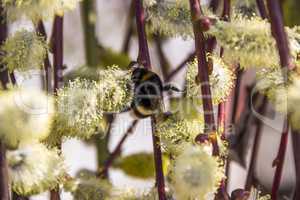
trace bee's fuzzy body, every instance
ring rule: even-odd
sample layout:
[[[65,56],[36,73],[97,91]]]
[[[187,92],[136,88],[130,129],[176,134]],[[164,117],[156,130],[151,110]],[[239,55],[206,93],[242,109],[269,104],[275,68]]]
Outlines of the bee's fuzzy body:
[[[131,104],[131,107],[135,116],[139,118],[145,118],[153,115],[161,111],[161,107],[163,103],[163,84],[159,76],[155,73],[145,68],[138,67],[134,69],[133,68],[132,77],[134,96],[133,100]]]

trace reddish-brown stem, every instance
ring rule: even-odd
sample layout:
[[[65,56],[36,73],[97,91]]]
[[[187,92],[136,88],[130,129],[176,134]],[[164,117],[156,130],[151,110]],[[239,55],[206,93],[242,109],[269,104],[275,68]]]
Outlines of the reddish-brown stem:
[[[170,64],[163,50],[163,45],[162,47],[163,42],[161,37],[158,35],[154,35],[154,38],[159,60],[162,72],[164,78],[167,77],[170,67]]]
[[[165,189],[164,177],[163,170],[162,155],[160,143],[160,137],[156,135],[155,136],[156,121],[155,117],[151,117],[152,133],[153,147],[155,164],[156,180],[156,184],[158,192],[159,200],[166,200]]]
[[[7,167],[6,152],[6,148],[4,143],[0,141],[0,200],[10,200],[10,192],[9,187],[8,172]],[[0,8],[0,44],[2,44],[6,40],[8,31],[5,16],[6,14],[3,9],[1,5]],[[6,70],[1,70],[0,75],[0,80],[2,85],[4,89],[7,88],[6,85],[9,81],[8,72],[8,70],[4,67],[2,68]]]
[[[138,122],[138,120],[135,120],[129,127],[115,148],[109,156],[104,165],[103,169],[101,169],[100,176],[105,175],[107,172],[109,168],[113,162],[119,155],[121,151],[122,147],[124,143],[128,137],[128,136],[132,134]]]
[[[197,55],[198,65],[198,77],[201,87],[201,92],[202,96],[204,113],[204,117],[206,129],[205,131],[208,133],[212,133],[216,130],[214,118],[213,107],[211,97],[211,92],[209,84],[208,68],[207,57],[205,49],[205,38],[203,33],[201,29],[201,24],[200,20],[199,20],[202,14],[201,12],[200,3],[198,0],[190,0],[191,14],[192,19],[193,23],[193,27],[195,39],[196,57]]]
[[[9,182],[8,179],[7,163],[6,156],[5,157],[6,149],[4,143],[3,144],[0,140],[0,200],[10,200]]]
[[[300,135],[299,131],[293,130],[292,128],[292,134],[293,146],[293,150],[295,163],[296,183],[295,191],[293,200],[299,200],[300,198],[300,155],[299,151],[300,143]]]
[[[256,2],[260,15],[263,19],[267,19],[268,17],[268,15],[264,1],[265,0],[256,0]]]
[[[51,90],[51,65],[48,54],[47,52],[45,59],[44,60],[45,82],[44,85],[45,83],[44,89],[48,92],[52,91]],[[42,20],[40,20],[37,25],[36,30],[37,33],[41,35],[44,39],[46,42],[47,40],[47,34],[45,29],[44,24]]]
[[[292,69],[290,53],[287,36],[284,27],[283,19],[280,5],[278,0],[267,0],[267,5],[269,13],[269,16],[271,24],[272,33],[276,41],[280,59],[281,67],[284,68]],[[276,165],[276,169],[273,183],[272,192],[272,199],[275,200],[277,199],[277,197],[281,179],[284,160],[285,153],[287,145],[288,137],[288,132],[289,128],[287,116],[284,122],[284,128],[280,143],[278,155],[276,159],[277,160]],[[283,71],[283,76],[286,83],[287,80],[287,75]],[[296,171],[298,170],[300,169],[296,169]]]
[[[53,58],[54,78],[54,86],[53,91],[55,95],[57,91],[62,85],[63,83],[63,17],[59,16],[56,16],[54,20],[52,36],[51,40],[52,44],[51,45],[53,52]],[[60,200],[59,187],[56,188],[50,191],[50,200]],[[61,148],[61,145],[59,145],[58,148]]]
[[[283,19],[279,2],[278,0],[267,0],[267,5],[269,13],[272,33],[276,41],[277,46],[280,58],[281,67],[286,67],[290,69],[292,69],[290,53],[287,36],[284,27]]]
[[[136,22],[138,38],[139,51],[138,52],[138,57],[137,61],[144,66],[149,69],[151,68],[151,64],[150,57],[149,53],[147,40],[145,28],[145,12],[143,6],[142,0],[135,0],[136,21]]]
[[[141,0],[135,0],[135,5],[136,21],[138,37],[139,48],[138,57],[138,62],[146,67],[146,68],[151,69],[151,64],[148,46],[145,28],[145,12],[143,6],[143,1]],[[162,156],[160,146],[160,139],[155,133],[156,120],[155,117],[151,117],[152,132],[153,146],[154,156],[156,175],[156,183],[158,192],[159,200],[166,200],[165,190],[164,177],[163,171],[162,168]]]
[[[60,88],[62,86],[63,82],[63,17],[57,16],[56,16],[54,20],[52,38],[53,57],[54,77],[54,93],[56,93],[56,90]]]
[[[134,0],[132,0],[131,5],[130,3],[130,8],[127,20],[127,24],[128,24],[124,39],[122,50],[123,53],[128,54],[129,49],[130,47],[130,43],[134,30],[134,25],[133,21],[134,15],[134,10],[135,6],[134,4]]]
[[[263,126],[262,120],[256,119],[256,131],[254,140],[252,150],[249,167],[245,184],[245,190],[250,191],[252,186],[254,183],[254,170],[257,159],[259,149],[259,145],[261,137]],[[265,4],[263,0],[256,0],[257,6],[259,10],[260,15],[262,19],[266,19],[268,16],[267,17],[267,12]],[[259,107],[259,111],[258,111],[260,115],[264,115],[266,111],[268,104],[267,96],[266,98],[264,95],[263,100],[261,106]]]
[[[256,131],[252,149],[252,153],[251,155],[249,167],[246,180],[245,189],[245,190],[250,191],[253,184],[254,176],[254,170],[258,154],[259,150],[259,144],[261,137],[263,126],[263,125],[262,121],[257,118],[256,121]],[[267,97],[264,97],[261,105],[259,108],[258,112],[260,115],[264,115],[266,111],[268,102],[267,99]]]
[[[222,17],[225,21],[229,21],[230,17],[231,4],[231,0],[224,0],[223,9]]]
[[[232,106],[232,111],[231,124],[234,124],[237,119],[238,102],[240,95],[240,91],[241,87],[240,86],[242,78],[243,72],[240,68],[239,66],[236,70],[237,71],[236,74],[235,87]]]
[[[213,13],[217,13],[216,12],[219,6],[220,2],[220,0],[211,0],[210,4],[209,5],[209,6],[213,12]]]
[[[277,200],[278,194],[278,192],[280,185],[282,174],[283,166],[284,164],[285,154],[288,142],[288,138],[289,126],[287,118],[284,121],[283,129],[280,142],[279,148],[277,156],[273,162],[273,166],[276,166],[275,174],[274,176],[272,188],[272,192],[271,197],[272,195],[272,200]]]

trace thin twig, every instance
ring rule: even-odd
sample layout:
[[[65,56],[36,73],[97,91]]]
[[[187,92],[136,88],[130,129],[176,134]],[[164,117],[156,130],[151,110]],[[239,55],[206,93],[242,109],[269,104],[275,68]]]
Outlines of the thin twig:
[[[51,69],[51,65],[48,53],[47,53],[45,58],[44,61],[45,80],[43,83],[46,85],[44,85],[44,89],[48,92],[52,91],[51,90],[51,82],[52,78]],[[40,20],[37,25],[36,30],[37,34],[39,34],[43,37],[46,42],[47,40],[47,34],[45,29],[44,24],[42,20]]]
[[[261,137],[263,126],[263,125],[262,121],[257,118],[256,121],[256,129],[255,136],[253,144],[252,150],[249,167],[246,180],[245,189],[245,190],[250,191],[253,184],[254,176],[254,170],[257,159],[258,154],[259,150],[259,145]],[[267,97],[263,97],[263,101],[260,107],[258,112],[260,115],[264,115],[266,111],[268,104],[268,102]]]
[[[126,140],[133,132],[138,122],[138,120],[134,120],[125,133],[122,137],[119,142],[115,148],[110,154],[106,161],[105,162],[103,169],[101,169],[100,175],[101,177],[106,174],[109,168],[115,159],[119,156],[123,145]]]
[[[53,42],[52,46],[53,50],[53,58],[54,76],[54,93],[56,93],[57,89],[58,89],[62,86],[63,82],[63,17],[57,16],[56,16],[54,21],[53,28],[52,42]]]
[[[186,66],[186,64],[193,61],[195,57],[195,52],[191,53],[175,68],[172,72],[171,71],[167,77],[166,76],[165,82],[169,82],[176,74]]]
[[[220,2],[220,0],[211,0],[210,4],[209,5],[209,6],[213,12],[213,13],[217,13],[216,12],[219,6]]]
[[[6,154],[6,149],[4,143],[0,141],[0,200],[10,200],[10,196],[8,176],[7,166],[7,162],[5,154]]]
[[[10,193],[9,186],[8,173],[6,155],[6,148],[4,143],[0,141],[0,200],[10,200]],[[5,17],[6,13],[4,11],[2,6],[0,4],[0,44],[2,44],[6,40],[8,31]],[[3,87],[5,89],[7,88],[6,84],[9,82],[8,71],[5,67],[0,67],[1,68],[6,70],[1,70],[0,75],[0,80]]]
[[[276,41],[277,46],[279,54],[281,66],[283,68],[292,69],[290,53],[287,36],[286,32],[285,32],[283,20],[281,8],[279,2],[276,0],[267,0],[267,5],[269,13],[271,25],[272,33]],[[281,179],[284,160],[285,153],[287,145],[288,139],[288,132],[289,128],[287,115],[284,121],[284,127],[279,148],[278,157],[275,159],[277,160],[276,165],[276,169],[273,183],[272,192],[272,199],[277,200],[277,197]],[[286,84],[287,82],[287,75],[283,70],[283,77]],[[294,149],[295,151],[299,149]],[[296,169],[296,171],[298,170],[300,169]]]
[[[63,82],[63,18],[64,17],[56,16],[54,20],[52,36],[51,40],[52,42],[53,54],[53,58],[54,78],[54,94],[56,94],[57,90],[62,86]],[[60,200],[59,187],[57,186],[56,188],[50,191],[50,200]],[[57,148],[61,149],[61,144],[59,144]]]
[[[129,12],[127,19],[127,29],[125,35],[123,44],[122,49],[122,53],[127,54],[128,54],[130,46],[131,39],[134,31],[134,23],[133,19],[135,15],[133,14],[135,14],[134,10],[135,6],[134,4],[134,0],[131,0],[131,2]]]
[[[282,172],[284,163],[285,155],[288,142],[288,138],[289,126],[287,117],[284,121],[283,129],[280,142],[279,148],[277,156],[273,162],[273,166],[276,166],[276,168],[273,183],[272,188],[272,192],[271,197],[272,195],[272,200],[277,200],[278,198],[278,192],[280,185],[282,176]]]
[[[96,14],[96,11],[95,0],[84,0],[80,3],[81,5],[81,16],[83,27],[84,36],[85,54],[86,62],[87,66],[92,67],[96,67],[99,63],[99,55],[101,50],[102,49],[98,48],[99,43],[96,36],[96,27],[95,22],[92,21],[90,16],[92,15],[90,14]]]
[[[141,0],[135,0],[136,21],[138,37],[139,48],[138,59],[137,59],[139,63],[145,66],[146,68],[151,69],[151,65],[149,52],[146,34],[145,27],[145,12],[143,6],[143,1]],[[160,143],[160,139],[155,133],[156,121],[155,117],[151,117],[152,132],[153,146],[155,164],[156,176],[156,183],[158,192],[159,200],[166,200],[165,189],[164,176],[162,168],[162,157]]]
[[[257,158],[259,150],[259,145],[260,143],[263,126],[262,120],[256,119],[256,130],[255,137],[253,143],[252,151],[250,160],[249,167],[245,184],[245,190],[250,191],[251,191],[251,188],[254,184],[254,171],[255,165],[257,161]],[[267,17],[267,12],[265,4],[263,0],[256,0],[256,3],[259,10],[260,15],[262,19],[266,19],[268,16]],[[262,103],[259,109],[259,113],[260,115],[264,115],[268,106],[268,100],[266,96],[264,96],[263,99]]]
[[[291,64],[291,59],[290,54],[289,45],[286,32],[285,31],[284,26],[283,19],[280,6],[278,0],[267,0],[267,6],[269,11],[272,33],[276,41],[277,46],[280,58],[281,67],[283,68],[287,67],[288,69],[292,69],[293,67]]]
[[[240,86],[242,78],[243,72],[240,68],[239,66],[236,70],[237,71],[236,75],[235,86],[234,94],[232,106],[232,111],[231,124],[235,124],[235,123],[237,119],[238,110],[238,106],[239,100],[238,102],[240,95],[240,91],[241,87]]]
[[[299,151],[300,143],[300,135],[299,131],[292,129],[292,134],[293,146],[293,150],[295,163],[296,183],[295,191],[294,195],[293,200],[299,200],[300,198],[300,155]]]
[[[21,196],[17,194],[14,192],[13,192],[12,196],[12,200],[29,200],[29,197]]]
[[[225,129],[225,124],[227,117],[228,119],[228,115],[225,111],[226,101],[225,102],[221,102],[218,106],[218,119],[217,123],[218,127],[218,131],[222,138],[222,139],[226,140]],[[215,199],[217,199],[221,197],[223,199],[227,199],[230,197],[229,196],[227,192],[227,187],[228,183],[227,179],[224,179],[219,187],[217,195],[216,194]],[[229,0],[224,0],[223,7],[222,16],[223,20],[228,21],[230,20],[231,5],[231,1]],[[225,167],[225,171],[229,169],[229,159],[227,158],[223,158]],[[220,53],[220,57],[222,57],[224,52],[224,50],[221,46]],[[212,42],[216,41],[216,38],[214,38],[214,41],[212,38]]]
[[[153,35],[156,47],[158,54],[160,64],[163,76],[163,77],[167,77],[168,73],[169,73],[170,65],[170,64],[163,50],[163,40],[159,35],[155,34]]]
[[[200,4],[199,0],[190,0],[191,13],[191,17],[193,22],[193,27],[195,39],[196,54],[198,62],[198,79],[200,83],[201,87],[201,91],[203,104],[204,115],[205,127],[205,132],[209,134],[211,133],[215,134],[216,128],[215,124],[213,108],[211,96],[211,92],[209,83],[208,66],[207,57],[205,47],[205,39],[204,35],[202,31],[202,27],[200,19],[202,15]],[[213,140],[213,154],[218,156],[219,152],[218,146],[216,140]]]
[[[268,17],[268,15],[267,10],[265,5],[264,0],[256,0],[256,2],[260,15],[263,19],[267,19]]]

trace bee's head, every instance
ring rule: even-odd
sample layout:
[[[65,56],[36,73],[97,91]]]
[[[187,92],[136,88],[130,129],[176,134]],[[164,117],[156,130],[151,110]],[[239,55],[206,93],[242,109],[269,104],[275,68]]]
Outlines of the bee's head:
[[[147,69],[140,67],[135,67],[134,69],[133,67],[132,76],[132,81],[135,83],[140,82],[143,78],[149,71]]]

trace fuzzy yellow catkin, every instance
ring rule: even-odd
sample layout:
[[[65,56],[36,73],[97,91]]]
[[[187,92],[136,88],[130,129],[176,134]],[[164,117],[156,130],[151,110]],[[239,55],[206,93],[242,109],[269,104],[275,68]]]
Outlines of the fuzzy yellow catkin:
[[[32,69],[41,69],[44,64],[44,60],[47,54],[47,50],[48,48],[46,42],[43,37],[38,35],[34,32],[23,29],[16,32],[11,36],[7,39],[1,47],[1,51],[3,51],[4,55],[1,59],[1,63],[11,71],[11,72],[15,70],[20,71],[26,71]]]
[[[23,146],[16,150],[7,152],[8,168],[9,172],[9,176],[12,183],[12,187],[13,191],[20,195],[26,196],[38,194],[43,192],[55,188],[59,184],[63,182],[66,171],[64,160],[56,149],[47,149],[44,145],[36,143],[25,146]]]
[[[230,93],[232,88],[234,87],[235,79],[235,74],[232,68],[224,63],[221,59],[213,55],[209,55],[208,58],[212,59],[213,65],[212,73],[209,76],[209,83],[201,83],[204,84],[209,84],[211,88],[212,100],[213,104],[216,105],[226,100]],[[196,59],[194,61],[188,64],[188,67],[186,79],[186,83],[187,97],[193,99],[200,105],[202,105],[201,84],[196,83],[196,79],[198,72],[198,63]]]
[[[101,179],[90,173],[85,171],[80,171],[76,177],[77,178],[67,180],[64,184],[64,189],[72,194],[74,200],[102,200],[106,199],[109,195],[112,187],[107,180],[105,180]]]
[[[99,78],[96,87],[97,93],[98,107],[104,112],[109,113],[113,113],[120,112],[124,110],[129,107],[132,101],[133,96],[131,78],[131,71],[127,71],[121,70],[118,66],[114,65],[105,70],[99,71]]]
[[[203,117],[199,116],[192,119],[183,118],[178,114],[174,114],[163,121],[159,121],[156,126],[156,134],[160,136],[161,138],[162,147],[165,151],[169,153],[176,154],[180,151],[180,144],[184,143],[185,142],[193,142],[196,136],[204,130],[204,122]]]
[[[172,179],[171,185],[177,199],[195,199],[204,200],[209,199],[208,197],[214,194],[217,190],[221,181],[225,178],[224,172],[224,168],[221,162],[218,158],[213,156],[201,145],[194,146],[192,145],[186,145],[182,153],[177,157],[176,157],[172,171],[171,179]]]
[[[57,144],[62,138],[67,137],[73,137],[83,139],[88,139],[93,135],[99,132],[100,125],[103,120],[103,111],[99,109],[98,105],[97,96],[96,83],[97,82],[83,79],[75,79],[74,81],[70,81],[66,86],[62,88],[57,91],[56,103],[57,111],[54,117],[53,125],[52,127],[50,136],[46,139],[46,143],[53,145]]]
[[[190,12],[188,3],[184,1],[175,0],[173,1],[156,1],[156,3],[149,4],[152,6],[146,6],[146,10],[149,16],[150,26],[150,32],[156,32],[164,35],[171,36],[180,36],[187,37],[193,34],[192,26],[190,18]]]
[[[16,148],[22,144],[26,144],[30,143],[34,141],[40,141],[47,137],[49,133],[53,118],[54,110],[54,102],[52,97],[48,96],[42,92],[34,90],[21,89],[13,88],[8,91],[0,91],[0,133],[0,137],[4,142],[8,148]]]
[[[270,25],[267,21],[260,18],[254,15],[250,17],[247,17],[235,11],[230,22],[218,20],[210,29],[207,33],[216,37],[219,44],[225,49],[223,57],[224,61],[230,64],[239,63],[242,68],[254,68],[271,67],[276,68],[279,64],[279,58],[274,38],[272,37]],[[299,40],[299,35],[294,29],[286,28],[288,35],[289,43],[293,57],[295,58],[300,49]]]
[[[299,94],[300,88],[300,79],[299,75],[294,75],[292,78],[292,83],[288,86],[287,93],[287,106],[289,113],[291,123],[293,128],[297,130],[300,130],[299,119],[300,121],[300,114],[299,110],[297,106],[299,105],[300,101],[300,92]]]
[[[7,12],[8,19],[12,21],[18,20],[24,16],[36,23],[40,20],[48,20],[52,19],[55,15],[59,15],[62,16],[65,12],[69,11],[74,10],[80,1],[81,0],[41,0],[37,1],[33,0],[4,0],[3,5],[4,8]]]

